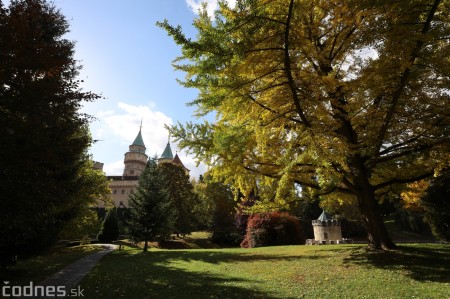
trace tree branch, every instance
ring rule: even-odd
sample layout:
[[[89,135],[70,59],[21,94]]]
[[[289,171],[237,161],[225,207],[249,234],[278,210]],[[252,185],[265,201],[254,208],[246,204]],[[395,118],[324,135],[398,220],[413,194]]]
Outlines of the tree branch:
[[[402,184],[415,182],[432,176],[434,174],[433,170],[432,172],[427,172],[418,176],[411,178],[402,179],[398,178],[392,179],[388,181],[378,184],[374,186],[373,187],[374,190],[378,190],[389,186],[395,184]]]
[[[408,67],[406,67],[401,76],[399,84],[397,90],[393,93],[392,101],[382,125],[378,136],[376,145],[375,150],[376,150],[375,155],[379,157],[379,152],[380,150],[393,117],[399,100],[406,86],[411,72],[411,68],[414,62],[418,56],[418,54],[424,44],[424,40],[417,40],[416,45],[413,50],[409,61],[410,63]],[[435,0],[428,15],[421,32],[423,34],[427,33],[430,30],[431,22],[436,12],[441,0]]]
[[[284,39],[285,46],[284,51],[284,62],[286,75],[288,79],[288,83],[292,94],[294,104],[296,108],[298,114],[302,122],[305,126],[310,127],[310,124],[306,117],[302,108],[301,107],[299,98],[296,90],[291,68],[291,63],[289,51],[290,44],[289,40],[290,28],[291,19],[293,12],[293,8],[294,0],[291,0],[289,6],[288,14],[286,22],[285,36]]]

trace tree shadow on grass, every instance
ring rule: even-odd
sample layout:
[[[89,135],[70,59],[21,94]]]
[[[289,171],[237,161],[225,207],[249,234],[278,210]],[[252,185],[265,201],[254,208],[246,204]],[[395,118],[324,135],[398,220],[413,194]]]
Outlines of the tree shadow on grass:
[[[151,251],[146,253],[128,254],[124,252],[118,254],[114,253],[105,257],[93,271],[80,284],[86,291],[86,297],[107,298],[124,296],[128,298],[272,298],[281,298],[276,293],[276,289],[272,292],[265,292],[262,286],[266,281],[251,277],[240,275],[236,262],[283,261],[297,260],[301,258],[310,259],[324,258],[320,256],[281,256],[258,254],[247,254],[243,252],[227,253],[213,250],[210,252],[189,250],[187,251]],[[215,268],[224,263],[228,263],[226,267]],[[281,297],[289,299],[296,297]]]
[[[179,261],[192,262],[199,261],[212,264],[215,264],[227,262],[246,262],[273,261],[297,261],[300,259],[323,259],[327,257],[326,255],[307,255],[303,256],[293,255],[287,255],[285,254],[281,256],[276,255],[264,254],[247,253],[244,251],[233,253],[226,253],[214,250],[208,252],[202,251],[183,251],[178,251],[150,252],[146,254],[155,254],[161,262],[168,263],[172,261]]]
[[[410,246],[400,245],[397,250],[385,251],[364,251],[355,249],[349,258],[345,259],[345,263],[352,263],[369,267],[373,267],[390,270],[400,270],[408,276],[417,281],[429,281],[445,283],[450,283],[450,246],[423,244]]]

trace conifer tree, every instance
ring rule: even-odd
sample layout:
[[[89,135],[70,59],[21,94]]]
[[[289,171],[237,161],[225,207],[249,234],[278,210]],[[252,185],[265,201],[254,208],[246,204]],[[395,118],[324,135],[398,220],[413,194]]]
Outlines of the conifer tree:
[[[87,127],[89,117],[79,112],[82,102],[95,100],[99,96],[81,90],[80,82],[77,78],[80,68],[74,57],[74,42],[67,40],[64,36],[69,30],[69,24],[59,10],[44,0],[14,0],[6,8],[0,0],[0,166],[0,256],[5,262],[12,256],[34,253],[51,245],[56,239],[64,225],[77,214],[78,207],[83,204],[91,192],[86,186],[91,184],[83,174],[89,162],[88,148],[92,142]]]
[[[139,178],[139,184],[135,191],[131,194],[129,202],[129,216],[127,222],[127,228],[130,238],[135,242],[145,242],[143,251],[146,252],[148,249],[148,241],[155,240],[162,240],[167,238],[173,230],[174,224],[175,211],[172,207],[166,187],[162,176],[157,166],[156,157],[149,160],[146,168]]]
[[[104,243],[109,243],[113,241],[118,240],[117,239],[119,235],[119,225],[117,213],[117,209],[114,207],[108,211],[102,224],[101,230],[100,231],[97,236],[99,242]]]
[[[193,190],[193,185],[191,184],[189,175],[182,166],[172,163],[163,163],[157,166],[162,175],[169,198],[173,209],[176,213],[174,227],[174,232],[178,236],[182,236],[190,234],[196,226],[197,220],[195,213],[193,212],[198,201],[197,197]]]

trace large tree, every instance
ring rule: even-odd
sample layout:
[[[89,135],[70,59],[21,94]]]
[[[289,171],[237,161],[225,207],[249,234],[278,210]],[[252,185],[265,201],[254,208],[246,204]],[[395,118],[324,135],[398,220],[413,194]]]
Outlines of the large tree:
[[[130,238],[135,242],[144,242],[143,252],[148,251],[148,241],[165,239],[173,232],[176,213],[171,204],[169,194],[166,188],[165,181],[160,170],[159,170],[155,158],[149,160],[146,168],[139,178],[139,184],[135,191],[130,195],[129,204],[129,213],[127,221],[127,227]]]
[[[0,255],[4,257],[32,252],[44,248],[53,242],[64,224],[76,214],[77,206],[81,203],[80,191],[83,181],[83,169],[89,159],[87,149],[92,142],[87,129],[88,117],[79,113],[79,109],[84,101],[96,100],[97,95],[82,91],[77,77],[80,67],[74,59],[74,43],[64,38],[69,26],[64,16],[53,5],[41,0],[18,0],[12,1],[7,9],[0,1],[0,163],[0,194],[1,198],[0,221]]]
[[[182,55],[174,63],[176,69],[187,73],[183,86],[199,89],[199,96],[190,104],[197,105],[199,116],[214,112],[217,122],[173,127],[173,133],[181,142],[181,147],[188,147],[202,160],[213,166],[214,174],[226,177],[245,194],[257,184],[269,188],[275,186],[278,194],[272,198],[281,203],[296,183],[324,197],[357,202],[365,223],[371,248],[394,248],[379,212],[378,196],[404,184],[428,177],[449,162],[449,143],[450,29],[450,0],[417,0],[405,1],[383,0],[345,0],[341,1],[319,0],[240,0],[234,9],[221,4],[213,21],[204,10],[194,22],[198,32],[195,40],[186,37],[180,27],[171,26],[167,21],[160,23],[182,48]]]

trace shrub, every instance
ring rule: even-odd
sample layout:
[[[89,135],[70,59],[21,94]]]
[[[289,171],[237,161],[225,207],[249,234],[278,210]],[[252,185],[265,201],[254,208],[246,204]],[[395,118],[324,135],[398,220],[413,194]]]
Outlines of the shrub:
[[[268,213],[254,214],[249,218],[245,237],[241,244],[241,247],[248,248],[268,246],[289,245],[294,245],[305,244],[305,240],[300,221],[287,213],[274,212],[272,213]]]

